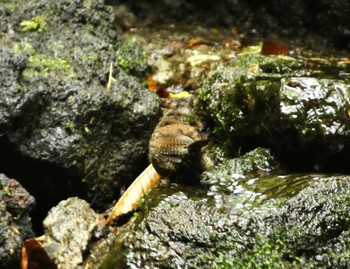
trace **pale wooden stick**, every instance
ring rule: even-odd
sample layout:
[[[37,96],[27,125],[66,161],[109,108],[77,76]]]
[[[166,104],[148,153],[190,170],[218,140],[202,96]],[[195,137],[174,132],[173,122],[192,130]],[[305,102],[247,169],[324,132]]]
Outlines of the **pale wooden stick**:
[[[152,164],[150,164],[134,181],[124,193],[114,207],[112,211],[108,217],[105,223],[107,225],[111,224],[114,220],[120,216],[138,208],[139,202],[144,195],[161,181],[161,177],[154,168]]]
[[[113,64],[111,61],[110,66],[109,73],[109,77],[107,85],[107,91],[109,91],[111,87],[113,81],[114,83],[115,79],[113,77]]]

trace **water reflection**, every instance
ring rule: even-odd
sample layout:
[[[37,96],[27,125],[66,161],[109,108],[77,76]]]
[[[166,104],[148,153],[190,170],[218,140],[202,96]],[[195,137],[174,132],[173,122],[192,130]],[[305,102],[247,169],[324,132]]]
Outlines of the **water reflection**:
[[[314,174],[294,174],[290,175],[284,175],[265,177],[254,178],[234,177],[229,180],[226,179],[210,186],[209,187],[207,194],[211,199],[217,208],[223,208],[232,210],[237,209],[254,207],[273,199],[282,201],[290,198],[298,194],[300,191],[309,186],[310,182],[326,177],[328,175]]]

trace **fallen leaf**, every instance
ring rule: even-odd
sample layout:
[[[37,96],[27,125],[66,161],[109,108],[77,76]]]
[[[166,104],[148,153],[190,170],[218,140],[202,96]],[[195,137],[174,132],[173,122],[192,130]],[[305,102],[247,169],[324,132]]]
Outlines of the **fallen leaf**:
[[[22,245],[22,246],[21,269],[57,269],[57,267],[54,263],[50,258],[40,242],[42,238],[30,238],[32,239],[27,239]]]
[[[263,42],[261,52],[261,54],[266,56],[271,55],[284,55],[288,53],[288,49],[286,45],[280,41],[276,39],[265,39]]]

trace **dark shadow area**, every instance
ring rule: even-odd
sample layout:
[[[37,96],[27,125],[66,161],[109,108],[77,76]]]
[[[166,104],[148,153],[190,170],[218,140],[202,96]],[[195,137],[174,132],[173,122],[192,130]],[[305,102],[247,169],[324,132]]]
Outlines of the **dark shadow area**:
[[[13,145],[9,143],[3,136],[0,140],[0,171],[10,178],[13,178],[22,184],[25,189],[32,195],[35,197],[36,203],[34,210],[30,213],[32,220],[33,229],[36,235],[40,235],[43,234],[43,227],[42,222],[50,209],[61,201],[69,197],[76,196],[83,198],[86,193],[85,187],[81,182],[78,172],[61,168],[52,164],[34,160],[20,154]]]
[[[121,6],[127,7],[127,12],[122,16],[127,17],[126,13],[134,17],[137,22],[134,26],[145,27],[156,27],[162,24],[166,29],[166,25],[183,23],[187,25],[207,27],[220,27],[224,30],[234,26],[246,36],[242,42],[253,42],[269,37],[275,37],[284,39],[289,43],[307,47],[318,47],[323,45],[329,49],[345,50],[349,50],[349,44],[350,36],[348,32],[349,26],[348,14],[350,10],[350,6],[346,0],[342,0],[335,2],[330,0],[314,1],[306,1],[298,0],[294,1],[278,0],[269,1],[243,0],[232,1],[228,0],[214,1],[207,0],[203,1],[196,0],[186,1],[167,1],[151,0],[145,1],[105,0],[106,4],[117,8]]]
[[[315,173],[350,174],[350,166],[348,165],[350,158],[350,147],[349,143],[343,143],[347,139],[337,136],[314,137],[306,139],[295,132],[295,131],[290,130],[285,132],[265,137],[264,136],[236,137],[232,140],[236,143],[234,147],[236,150],[231,152],[234,154],[230,158],[244,155],[246,153],[258,147],[269,148],[285,170],[290,173]]]

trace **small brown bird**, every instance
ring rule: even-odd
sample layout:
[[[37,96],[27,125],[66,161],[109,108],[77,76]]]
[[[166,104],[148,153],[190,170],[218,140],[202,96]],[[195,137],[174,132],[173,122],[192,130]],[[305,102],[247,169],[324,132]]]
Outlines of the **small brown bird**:
[[[106,221],[106,224],[111,224],[114,220],[120,216],[136,209],[141,198],[151,189],[159,183],[161,179],[176,171],[176,170],[183,160],[189,153],[190,146],[197,142],[202,141],[202,139],[198,131],[192,126],[184,122],[176,116],[165,116],[155,129],[151,137],[149,144],[149,158],[151,163],[136,179],[125,192],[114,207]]]
[[[149,144],[149,158],[154,167],[159,174],[164,177],[169,175],[170,173],[175,172],[178,166],[182,161],[183,158],[188,155],[190,146],[197,142],[202,140],[202,139],[198,131],[192,126],[178,119],[171,117],[165,117],[157,126],[151,137]]]

